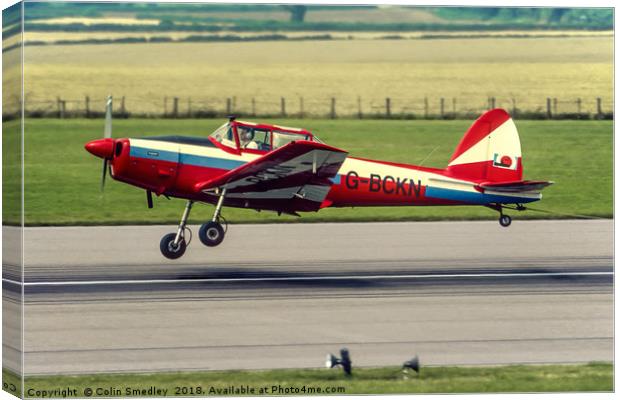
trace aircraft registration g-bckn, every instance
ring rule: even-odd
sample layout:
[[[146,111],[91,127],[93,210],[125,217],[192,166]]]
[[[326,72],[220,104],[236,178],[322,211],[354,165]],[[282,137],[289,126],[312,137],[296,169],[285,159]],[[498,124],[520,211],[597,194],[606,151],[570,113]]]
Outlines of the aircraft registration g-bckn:
[[[152,208],[152,193],[185,199],[187,203],[176,233],[167,234],[161,239],[160,250],[165,257],[175,259],[181,257],[186,249],[185,230],[192,206],[196,202],[216,204],[213,218],[201,226],[198,237],[205,246],[218,246],[224,238],[225,231],[220,222],[222,206],[272,211],[295,215],[299,212],[317,211],[327,207],[466,205],[487,206],[500,212],[499,223],[507,228],[512,219],[503,213],[505,205],[513,205],[518,210],[525,210],[524,204],[542,199],[540,190],[553,182],[522,180],[523,170],[520,142],[515,124],[506,111],[499,109],[488,111],[475,121],[459,143],[446,168],[442,169],[351,157],[343,150],[326,145],[308,130],[240,121],[233,117],[207,137],[165,136],[111,139],[111,97],[106,114],[105,138],[85,144],[86,151],[104,159],[102,185],[108,172],[114,179],[146,190],[148,207]]]

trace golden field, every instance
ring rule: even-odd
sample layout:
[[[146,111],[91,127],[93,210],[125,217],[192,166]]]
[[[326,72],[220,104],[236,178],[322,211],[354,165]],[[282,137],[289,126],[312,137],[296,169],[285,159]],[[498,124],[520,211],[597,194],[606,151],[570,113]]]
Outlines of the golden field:
[[[241,113],[250,111],[251,98],[255,99],[257,113],[280,112],[280,97],[285,97],[287,114],[299,113],[302,96],[304,113],[322,115],[329,113],[332,97],[336,98],[336,113],[342,115],[358,113],[358,96],[363,113],[382,112],[386,97],[392,98],[392,112],[422,112],[424,97],[428,97],[430,112],[437,111],[440,96],[446,98],[446,111],[480,111],[487,108],[487,96],[496,96],[498,106],[510,108],[514,98],[519,109],[534,110],[544,107],[547,97],[558,98],[558,112],[575,112],[575,99],[583,98],[582,111],[595,111],[595,97],[602,97],[604,111],[610,111],[613,105],[613,36],[556,38],[490,38],[422,40],[360,40],[245,42],[225,43],[164,43],[100,45],[32,46],[25,49],[26,108],[50,107],[54,110],[56,96],[68,100],[67,109],[81,107],[79,101],[87,95],[91,97],[91,108],[103,107],[103,100],[108,93],[125,98],[128,112],[160,114],[164,109],[164,97],[180,96],[179,112],[186,111],[190,97],[193,109],[208,107],[224,110],[227,97],[234,98],[235,109]]]

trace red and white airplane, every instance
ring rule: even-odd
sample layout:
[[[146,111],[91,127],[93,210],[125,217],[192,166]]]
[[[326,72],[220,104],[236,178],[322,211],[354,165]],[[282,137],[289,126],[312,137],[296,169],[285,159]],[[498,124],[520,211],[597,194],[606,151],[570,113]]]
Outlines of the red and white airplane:
[[[542,199],[540,190],[553,182],[522,180],[523,168],[519,136],[514,123],[507,112],[501,109],[488,111],[472,124],[457,147],[446,168],[442,169],[351,157],[345,151],[325,144],[310,132],[302,129],[240,121],[233,117],[207,137],[167,136],[111,139],[111,99],[109,99],[106,120],[105,138],[89,142],[85,146],[86,150],[104,160],[102,186],[108,169],[114,179],[146,190],[148,206],[152,209],[152,193],[185,199],[187,203],[177,231],[164,236],[160,244],[161,254],[170,259],[180,258],[186,250],[185,231],[192,205],[196,202],[216,204],[212,220],[202,225],[199,231],[200,241],[207,246],[218,246],[224,238],[225,231],[220,222],[222,206],[272,211],[295,215],[299,212],[316,211],[327,207],[473,205],[490,207],[500,212],[499,223],[507,228],[512,218],[502,212],[508,204],[519,210],[525,210],[524,204]]]

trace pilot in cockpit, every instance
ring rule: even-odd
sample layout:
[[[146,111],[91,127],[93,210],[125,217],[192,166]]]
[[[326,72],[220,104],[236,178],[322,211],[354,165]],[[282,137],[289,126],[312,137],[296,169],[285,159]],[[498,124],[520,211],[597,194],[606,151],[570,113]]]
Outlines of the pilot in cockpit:
[[[258,149],[258,144],[254,140],[254,133],[252,129],[246,127],[238,126],[237,128],[240,140],[241,148],[248,149],[254,149],[254,150]]]

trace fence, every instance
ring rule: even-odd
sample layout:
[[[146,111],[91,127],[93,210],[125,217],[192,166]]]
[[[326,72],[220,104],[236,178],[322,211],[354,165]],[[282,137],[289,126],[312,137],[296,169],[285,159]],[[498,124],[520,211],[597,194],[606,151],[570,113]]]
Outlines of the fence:
[[[293,97],[237,97],[185,98],[174,96],[164,96],[161,100],[145,99],[135,99],[131,101],[124,96],[114,98],[114,116],[118,118],[141,117],[180,118],[212,118],[235,114],[246,118],[251,117],[337,118],[436,119],[475,118],[486,110],[499,107],[508,110],[514,118],[531,119],[613,119],[613,102],[604,103],[601,97],[591,98],[562,99],[548,97],[543,99],[523,99],[500,97],[488,97],[484,99],[433,97],[411,98],[388,97],[367,99],[357,98],[341,98],[309,99],[301,96]],[[81,99],[67,99],[59,97],[53,100],[47,99],[38,99],[26,96],[24,115],[31,118],[68,118],[75,117],[98,118],[104,115],[105,99],[86,96]],[[3,116],[4,120],[18,117],[17,110],[8,110]]]

